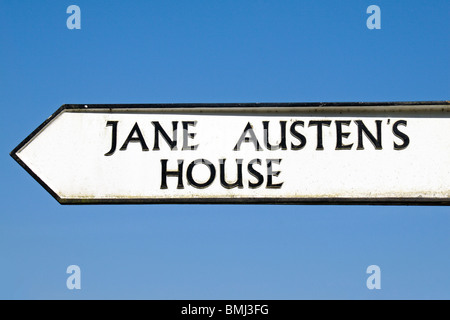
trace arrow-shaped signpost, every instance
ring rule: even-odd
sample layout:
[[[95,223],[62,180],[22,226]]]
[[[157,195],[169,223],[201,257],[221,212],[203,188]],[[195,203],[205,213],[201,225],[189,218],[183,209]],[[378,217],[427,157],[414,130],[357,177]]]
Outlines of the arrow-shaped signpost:
[[[65,105],[60,108],[11,152],[12,157],[62,204],[117,203],[210,203],[391,204],[450,205],[450,102],[438,102],[338,103],[202,104],[99,105]]]

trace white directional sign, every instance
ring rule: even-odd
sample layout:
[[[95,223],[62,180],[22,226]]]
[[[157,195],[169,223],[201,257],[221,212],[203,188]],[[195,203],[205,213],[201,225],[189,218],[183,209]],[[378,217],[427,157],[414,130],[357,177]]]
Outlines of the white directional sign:
[[[62,204],[107,203],[285,203],[324,204],[420,204],[450,205],[450,102],[356,103],[204,104],[134,105],[64,105],[11,152],[12,157],[21,165]]]

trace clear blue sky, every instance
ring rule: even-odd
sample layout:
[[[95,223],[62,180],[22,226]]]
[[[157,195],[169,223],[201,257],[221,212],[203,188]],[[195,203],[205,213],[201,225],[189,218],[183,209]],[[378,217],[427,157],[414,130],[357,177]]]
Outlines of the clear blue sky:
[[[9,152],[62,104],[74,103],[309,102],[450,100],[450,1],[371,1],[359,0],[337,1],[85,1],[28,1],[0,0],[0,91],[1,123],[0,298],[5,299],[385,299],[450,299],[450,207],[354,206],[176,205],[62,206],[9,156]],[[372,4],[381,7],[381,30],[370,30],[366,27],[367,7]],[[81,267],[81,290],[68,290],[66,268],[73,263]],[[66,9],[71,3],[81,7],[81,30],[68,30]],[[381,290],[368,290],[366,268],[373,263],[381,268]]]

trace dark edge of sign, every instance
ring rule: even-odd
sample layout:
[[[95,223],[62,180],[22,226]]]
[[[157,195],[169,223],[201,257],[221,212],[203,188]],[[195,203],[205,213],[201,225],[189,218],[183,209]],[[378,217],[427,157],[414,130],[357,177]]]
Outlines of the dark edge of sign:
[[[178,109],[183,108],[187,109],[204,108],[267,108],[288,107],[292,108],[319,107],[371,107],[400,106],[410,106],[433,105],[450,105],[450,101],[401,101],[397,102],[310,102],[312,103],[304,102],[290,102],[276,103],[272,102],[252,103],[166,103],[144,104],[65,104],[54,113],[58,113],[66,109],[77,109],[81,110],[98,109],[121,109],[128,108],[143,109],[147,108],[162,109]]]
[[[20,143],[10,152],[10,156],[21,166],[49,193],[61,204],[63,204],[62,199],[42,180],[17,156],[17,152],[26,144],[31,140],[50,122],[58,115],[68,107],[64,105],[59,108],[49,117],[31,133]]]
[[[398,205],[419,206],[446,206],[450,205],[450,200],[446,198],[424,198],[420,197],[414,198],[210,198],[212,199],[198,198],[194,199],[190,198],[177,198],[169,199],[161,198],[149,199],[145,198],[141,199],[138,198],[134,199],[66,199],[57,197],[58,202],[63,205],[101,205],[114,204],[118,205],[135,204],[184,204],[182,205],[198,204],[217,205],[215,204],[228,205],[244,205],[248,204],[253,205],[390,205],[394,206]]]
[[[293,205],[394,205],[431,206],[450,206],[450,198],[425,198],[421,197],[413,198],[293,198],[218,198],[211,199],[201,198],[186,198],[168,199],[162,198],[146,199],[79,199],[61,198],[43,181],[17,156],[17,152],[44,128],[48,123],[65,110],[114,109],[132,108],[136,109],[155,108],[161,109],[168,108],[233,108],[296,107],[300,108],[309,107],[365,107],[370,106],[377,107],[392,106],[437,105],[450,105],[450,101],[401,101],[397,102],[328,102],[294,103],[191,103],[137,104],[65,104],[60,107],[10,152],[10,156],[21,166],[48,192],[61,204],[68,205],[94,204],[98,205],[119,204],[216,204]]]

